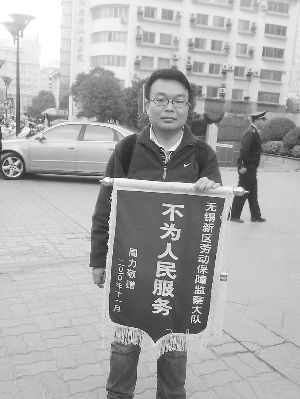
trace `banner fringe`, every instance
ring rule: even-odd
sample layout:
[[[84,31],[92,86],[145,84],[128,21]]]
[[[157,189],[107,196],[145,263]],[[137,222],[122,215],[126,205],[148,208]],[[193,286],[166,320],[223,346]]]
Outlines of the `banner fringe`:
[[[173,351],[187,351],[187,344],[186,337],[188,337],[184,334],[170,334],[162,339],[160,345],[159,352],[159,356],[160,356],[166,352]]]
[[[132,344],[141,346],[142,339],[144,334],[143,331],[135,328],[125,327],[126,326],[117,325],[116,328],[114,336],[114,340],[122,344],[127,345]]]

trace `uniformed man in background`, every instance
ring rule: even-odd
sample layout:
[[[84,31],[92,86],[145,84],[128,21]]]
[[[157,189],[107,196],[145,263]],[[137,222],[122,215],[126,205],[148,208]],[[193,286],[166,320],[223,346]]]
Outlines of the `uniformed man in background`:
[[[233,202],[231,213],[231,221],[241,223],[245,222],[240,218],[246,199],[248,199],[251,217],[251,222],[264,222],[267,220],[263,218],[262,219],[257,196],[257,169],[259,165],[261,153],[261,140],[259,134],[266,120],[266,111],[250,114],[251,120],[250,125],[246,130],[241,141],[240,154],[238,161],[238,168],[239,180],[238,185],[248,191],[248,194],[243,196],[235,196]]]

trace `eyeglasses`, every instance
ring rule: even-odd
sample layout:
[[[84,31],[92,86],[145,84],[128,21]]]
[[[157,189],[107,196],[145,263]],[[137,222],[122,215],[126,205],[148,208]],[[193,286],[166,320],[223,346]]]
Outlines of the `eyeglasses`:
[[[165,107],[171,102],[174,107],[177,108],[183,108],[190,103],[182,99],[175,99],[171,100],[167,98],[163,97],[159,97],[161,98],[155,98],[151,100],[156,106],[161,107]]]

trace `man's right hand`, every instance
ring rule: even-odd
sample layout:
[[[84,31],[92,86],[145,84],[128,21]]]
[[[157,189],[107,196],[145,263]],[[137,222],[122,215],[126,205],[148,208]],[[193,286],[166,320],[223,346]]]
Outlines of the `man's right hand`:
[[[93,280],[94,284],[98,285],[99,288],[103,288],[105,280],[105,268],[92,268]]]
[[[247,172],[247,168],[246,167],[242,167],[239,169],[239,173],[241,174],[245,174]]]

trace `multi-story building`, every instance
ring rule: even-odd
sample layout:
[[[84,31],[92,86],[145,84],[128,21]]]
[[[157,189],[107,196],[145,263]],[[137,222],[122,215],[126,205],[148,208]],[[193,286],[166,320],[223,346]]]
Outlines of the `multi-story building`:
[[[26,108],[31,105],[32,98],[38,94],[40,74],[40,65],[39,61],[40,53],[40,45],[37,38],[34,40],[30,40],[20,39],[20,93],[21,111],[25,112]],[[16,85],[16,47],[13,46],[12,40],[11,41],[0,40],[0,58],[5,61],[1,69],[1,76],[7,76],[13,78],[8,89],[8,97],[14,98],[14,103],[15,105]],[[4,82],[0,78],[0,87],[3,93],[5,89]]]
[[[63,23],[69,21],[70,25],[62,33],[62,48],[65,52],[61,64],[69,74],[71,85],[78,73],[98,66],[112,70],[125,86],[129,86],[134,79],[147,77],[155,68],[177,67],[188,75],[189,80],[197,86],[198,96],[215,99],[220,98],[237,102],[247,101],[256,104],[260,104],[274,111],[284,106],[289,92],[290,75],[294,65],[300,16],[300,5],[298,0],[141,0],[119,0],[113,3],[107,0],[63,0],[63,9],[68,9],[68,15],[63,11]]]
[[[41,68],[40,75],[40,80],[39,91],[44,90],[51,91],[55,98],[57,111],[59,108],[59,84],[60,72],[58,68],[54,66],[49,66],[42,69]]]

